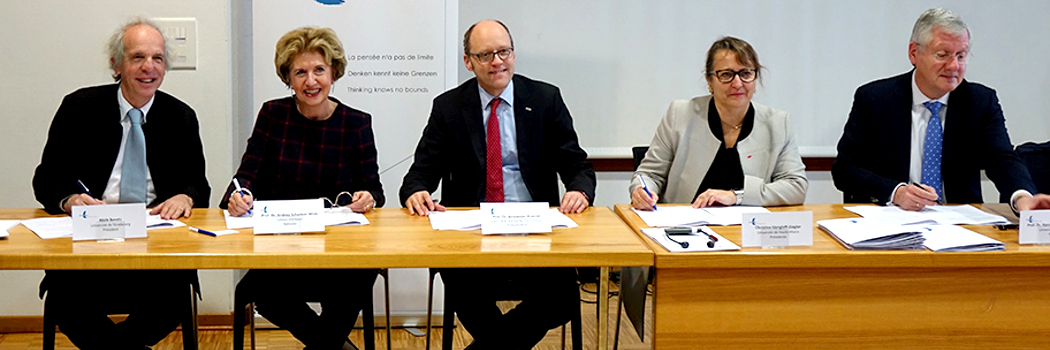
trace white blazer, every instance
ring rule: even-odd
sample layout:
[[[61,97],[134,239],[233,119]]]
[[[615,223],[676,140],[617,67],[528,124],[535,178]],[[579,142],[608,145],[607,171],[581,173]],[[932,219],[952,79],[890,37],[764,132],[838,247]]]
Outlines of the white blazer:
[[[721,143],[711,131],[708,122],[710,94],[687,100],[677,100],[672,102],[660,124],[647,152],[636,173],[644,177],[650,191],[658,194],[660,203],[692,203],[697,190],[713,162]],[[755,110],[753,129],[747,137],[736,144],[744,176],[744,183],[742,205],[771,206],[803,204],[808,185],[805,170],[792,132],[788,113],[752,102]],[[630,193],[642,184],[635,175],[630,184]]]

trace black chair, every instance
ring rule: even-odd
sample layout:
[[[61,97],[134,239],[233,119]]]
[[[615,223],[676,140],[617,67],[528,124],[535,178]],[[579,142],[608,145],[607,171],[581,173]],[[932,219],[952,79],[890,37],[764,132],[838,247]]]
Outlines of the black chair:
[[[650,146],[633,146],[632,149],[634,165],[634,170],[637,170],[641,162],[644,158]]]
[[[234,305],[234,349],[243,349],[245,324],[249,326],[251,339],[251,349],[255,350],[256,346],[254,314],[254,304],[255,296],[253,292],[255,288],[251,286],[241,287],[240,282],[235,290]],[[373,301],[371,292],[367,294],[361,314],[363,325],[364,346],[366,350],[375,350],[375,345]],[[388,269],[379,269],[379,275],[383,277],[384,286],[386,317],[387,349],[391,349],[391,331]],[[305,298],[311,298],[307,294]]]
[[[446,292],[444,300],[442,343],[442,350],[451,350],[454,336],[455,312],[454,306]],[[441,271],[432,267],[429,271],[427,321],[425,349],[429,350],[431,341],[433,292],[433,287],[435,275]],[[582,335],[582,325],[580,308],[576,306],[570,320],[572,337],[572,348],[575,350],[583,350]],[[513,288],[508,288],[509,295],[501,296],[501,300],[521,300],[520,296],[513,295]],[[566,340],[566,327],[562,324],[562,349],[565,350]]]
[[[198,349],[197,322],[197,299],[198,295],[194,283],[189,283],[189,311],[182,323],[183,343],[184,350],[194,350]],[[43,321],[44,325],[43,332],[43,339],[42,350],[54,350],[55,340],[55,332],[56,326],[54,322],[55,306],[50,302],[50,298],[45,298]],[[111,314],[122,314],[127,312],[120,307],[115,307]]]
[[[1038,192],[1041,193],[1050,193],[1050,141],[1042,143],[1037,143],[1031,142],[1020,145],[1016,147],[1016,152],[1021,159],[1026,165]]]

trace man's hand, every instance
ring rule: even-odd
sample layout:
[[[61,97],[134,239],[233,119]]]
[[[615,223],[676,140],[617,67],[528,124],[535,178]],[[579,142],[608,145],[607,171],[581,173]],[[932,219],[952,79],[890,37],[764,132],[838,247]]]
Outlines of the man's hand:
[[[240,216],[246,214],[253,206],[253,197],[248,194],[242,196],[239,192],[235,191],[230,196],[227,210],[231,216]]]
[[[693,208],[709,207],[710,206],[717,205],[732,206],[736,204],[736,195],[733,191],[712,189],[707,189],[699,195],[697,197],[692,204]]]
[[[898,186],[892,202],[892,203],[902,209],[906,210],[917,211],[929,206],[936,204],[938,196],[935,190],[929,186],[917,184]]]
[[[1044,194],[1037,194],[1033,196],[1022,195],[1016,202],[1016,208],[1018,211],[1044,209],[1050,209],[1050,195]]]
[[[631,201],[632,207],[641,210],[651,211],[655,206],[658,200],[658,195],[654,193],[651,198],[643,187],[638,187],[632,192],[631,197]]]
[[[160,214],[161,218],[166,220],[175,219],[181,217],[190,217],[193,206],[193,200],[187,195],[181,193],[170,198],[151,210],[149,215],[155,215]]]
[[[68,198],[63,205],[62,209],[67,213],[70,213],[72,206],[93,205],[102,205],[106,204],[105,202],[94,198],[84,193],[73,195]]]
[[[563,197],[560,206],[560,210],[562,214],[576,213],[580,213],[588,207],[589,202],[585,195],[580,191],[568,191]]]
[[[370,192],[366,191],[357,191],[352,196],[352,204],[348,207],[354,212],[363,213],[373,208],[375,202],[373,197]]]
[[[429,192],[425,190],[421,190],[411,195],[406,201],[405,205],[408,210],[410,215],[428,216],[430,211],[437,211],[442,212],[447,209],[443,206],[436,203],[431,197]]]

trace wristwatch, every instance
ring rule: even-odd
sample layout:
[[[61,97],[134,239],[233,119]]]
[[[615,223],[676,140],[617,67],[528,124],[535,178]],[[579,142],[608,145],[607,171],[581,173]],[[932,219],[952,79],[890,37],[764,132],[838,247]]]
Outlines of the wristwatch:
[[[733,190],[734,195],[735,193],[736,201],[734,205],[741,205],[743,198],[744,192],[741,188],[740,190]]]

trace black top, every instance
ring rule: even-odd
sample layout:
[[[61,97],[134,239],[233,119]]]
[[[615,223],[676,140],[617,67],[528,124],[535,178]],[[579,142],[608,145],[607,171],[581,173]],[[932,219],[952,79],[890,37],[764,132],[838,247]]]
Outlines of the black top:
[[[743,121],[737,141],[733,147],[726,147],[723,135],[722,123],[712,98],[709,103],[708,123],[711,131],[717,139],[721,141],[719,149],[707,173],[701,183],[694,197],[695,198],[708,189],[731,190],[743,189],[744,177],[738,151],[736,146],[750,134],[753,128],[755,111],[753,105],[750,105]]]

